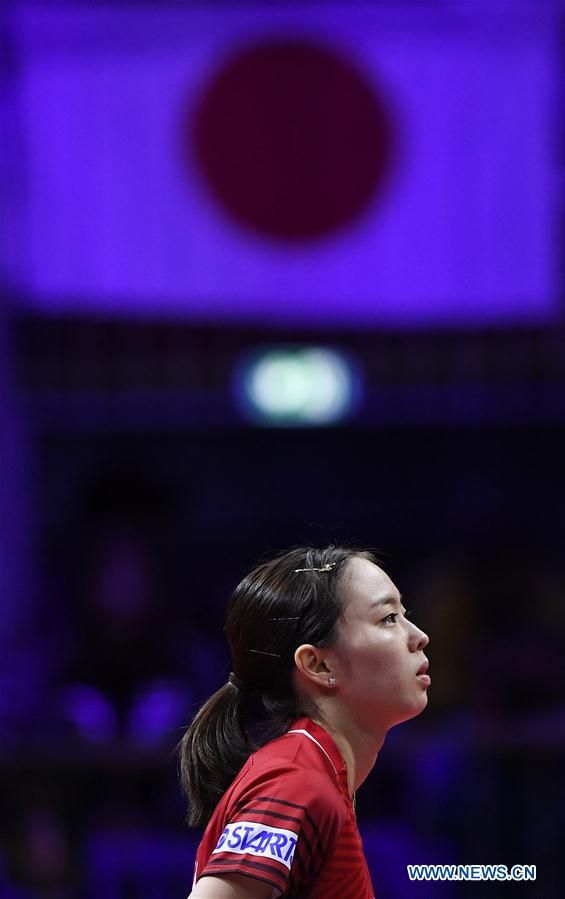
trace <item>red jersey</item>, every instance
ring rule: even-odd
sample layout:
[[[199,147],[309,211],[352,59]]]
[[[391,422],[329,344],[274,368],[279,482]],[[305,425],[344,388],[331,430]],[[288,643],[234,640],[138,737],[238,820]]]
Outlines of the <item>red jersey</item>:
[[[311,899],[375,899],[348,788],[346,766],[339,750],[329,734],[309,718],[302,718],[295,723],[287,733],[262,747],[250,757],[218,804],[197,850],[194,883],[204,875],[240,874],[264,881],[282,896]]]

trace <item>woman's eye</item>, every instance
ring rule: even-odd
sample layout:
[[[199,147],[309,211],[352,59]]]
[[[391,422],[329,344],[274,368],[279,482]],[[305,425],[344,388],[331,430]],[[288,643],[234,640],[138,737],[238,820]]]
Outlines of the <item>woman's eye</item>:
[[[398,616],[398,613],[390,613],[390,614],[386,616],[382,621],[386,622],[390,621],[391,623],[395,623]]]

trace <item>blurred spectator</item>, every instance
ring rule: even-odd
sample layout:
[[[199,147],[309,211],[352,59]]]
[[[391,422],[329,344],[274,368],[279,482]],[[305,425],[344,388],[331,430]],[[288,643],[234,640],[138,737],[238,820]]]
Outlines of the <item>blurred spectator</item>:
[[[506,714],[532,713],[562,707],[565,701],[562,671],[562,636],[565,631],[565,579],[553,570],[549,561],[541,558],[530,547],[516,547],[511,551],[501,552],[494,558],[484,560],[476,569],[480,574],[480,583],[475,576],[474,588],[476,592],[481,624],[474,649],[476,663],[473,678],[475,703],[485,715],[498,716]]]
[[[92,480],[76,513],[79,534],[75,544],[75,576],[69,590],[72,601],[67,629],[67,654],[61,668],[60,712],[86,742],[97,743],[125,742],[142,748],[163,745],[173,746],[201,692],[206,692],[218,663],[217,642],[207,640],[192,611],[199,604],[196,596],[179,597],[169,554],[169,537],[174,525],[175,503],[171,489],[136,465],[118,466],[105,470]],[[193,664],[192,646],[207,649],[207,665]]]
[[[62,710],[76,725],[84,737],[95,742],[117,739],[131,739],[135,742],[154,742],[169,736],[188,714],[187,687],[181,683],[179,661],[174,654],[172,613],[166,602],[158,596],[153,555],[147,540],[132,527],[110,524],[97,541],[86,574],[83,601],[77,609],[77,626],[73,641],[71,661],[66,673],[68,688],[63,694]]]
[[[76,834],[71,838],[70,822],[66,816],[66,797],[56,788],[28,783],[15,799],[17,804],[9,810],[9,824],[6,837],[6,878],[23,890],[22,897],[29,895],[37,899],[70,899],[76,895],[79,855],[77,851]],[[9,895],[1,891],[1,896]]]

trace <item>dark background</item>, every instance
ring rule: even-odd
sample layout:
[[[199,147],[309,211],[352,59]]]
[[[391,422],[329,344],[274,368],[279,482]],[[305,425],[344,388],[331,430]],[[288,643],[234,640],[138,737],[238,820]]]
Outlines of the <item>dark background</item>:
[[[379,173],[367,153],[364,185],[387,172],[430,171],[412,207],[394,186],[381,223],[378,201],[364,219],[340,177],[341,142],[331,145],[317,117],[302,184],[313,185],[327,162],[330,177],[318,206],[303,217],[286,192],[301,158],[278,180],[287,131],[274,106],[266,137],[279,134],[262,188],[233,172],[234,197],[218,197],[202,172],[198,190],[159,166],[162,156],[131,134],[138,119],[152,125],[160,73],[185,39],[197,61],[242,39],[237,10],[246,9],[255,43],[288,33],[267,4],[46,3],[11,2],[2,23],[3,177],[0,339],[0,899],[168,899],[189,893],[198,834],[187,830],[174,750],[196,708],[227,679],[231,667],[222,632],[224,609],[234,586],[256,561],[291,545],[342,542],[374,548],[419,625],[428,633],[431,683],[426,713],[392,731],[356,801],[377,899],[531,896],[562,897],[565,718],[565,342],[563,288],[562,22],[558,2],[467,6],[463,3],[367,4],[372,30],[353,22],[365,71],[374,54],[390,72],[410,72],[415,36],[449,73],[461,47],[477,46],[475,83],[462,62],[457,80],[434,100],[435,81],[400,78],[388,101],[411,84],[413,104],[439,105],[411,146],[409,114],[384,148]],[[237,373],[251,352],[314,346],[343,352],[359,376],[357,403],[344,417],[320,426],[256,424],[237,398]],[[492,63],[476,35],[497,50],[501,85],[524,45],[535,91],[541,68],[551,82],[543,155],[537,154],[538,118],[522,134],[535,137],[530,163],[517,151],[506,157],[503,121],[512,129],[532,100],[522,96],[477,132],[473,124],[496,85],[473,89]],[[535,883],[409,882],[407,863],[537,865]],[[275,14],[330,24],[348,32],[351,10],[331,3],[282,5]],[[438,284],[454,288],[438,298],[418,267],[427,252],[405,238],[411,221],[437,251]],[[536,289],[510,290],[512,267],[533,247]],[[389,264],[411,291],[401,300],[387,300],[378,276]],[[441,120],[447,167],[418,155]],[[319,275],[332,256],[345,257],[341,287],[326,273],[327,302],[319,292]],[[461,161],[484,153],[484,183],[460,181]],[[197,293],[199,253],[215,262],[207,277],[220,293]],[[530,221],[528,199],[542,190],[550,216]],[[35,76],[54,91],[43,107],[29,86]],[[205,165],[216,144],[212,125],[199,146]],[[467,284],[477,270],[485,274],[480,294],[471,302]],[[249,211],[244,203],[282,193],[284,201]],[[223,177],[233,160],[224,143],[217,178]],[[291,298],[292,272],[312,275]],[[339,79],[341,62],[331,55],[320,62]],[[389,140],[385,115],[372,140]],[[300,100],[301,132],[310,124],[308,109]],[[93,118],[88,141],[82,131],[85,109]],[[140,259],[151,271],[140,293]],[[128,96],[119,114],[107,98]],[[292,63],[297,48],[286,40],[284,55]],[[171,40],[180,16],[187,30]],[[454,226],[447,234],[440,206]],[[323,107],[333,123],[338,106]],[[292,82],[300,95],[302,68]]]
[[[531,336],[517,376],[502,360],[516,358],[506,350],[487,379],[458,380],[456,370],[427,371],[428,406],[422,412],[420,379],[390,372],[403,415],[380,426],[358,419],[332,429],[258,428],[229,415],[210,414],[203,386],[199,407],[184,406],[183,391],[149,378],[155,366],[151,346],[165,346],[171,333],[190,350],[193,339],[216,364],[216,408],[230,404],[230,385],[221,378],[241,349],[268,344],[274,334],[231,329],[220,333],[146,323],[134,329],[146,337],[145,401],[134,403],[120,364],[107,349],[127,340],[128,324],[54,320],[45,323],[28,317],[15,320],[12,333],[33,461],[34,608],[17,643],[6,644],[12,666],[3,691],[6,715],[1,774],[6,875],[17,896],[104,896],[182,895],[189,885],[195,836],[183,829],[184,808],[177,782],[174,747],[194,709],[227,678],[231,664],[222,637],[222,617],[231,589],[249,566],[266,554],[294,544],[346,541],[375,547],[417,622],[429,633],[432,682],[427,712],[390,733],[374,771],[358,795],[358,812],[375,881],[382,896],[461,894],[455,883],[406,883],[405,864],[423,862],[537,864],[537,884],[474,883],[466,888],[492,897],[507,890],[557,897],[563,787],[563,688],[565,432],[558,403],[543,410],[540,398],[563,385],[557,366],[531,369]],[[397,357],[437,359],[441,341],[457,341],[457,335],[404,335],[375,336],[374,343],[397,341]],[[48,353],[55,338],[70,348],[103,328],[105,339],[91,355],[90,387],[77,386],[80,375],[73,352]],[[479,357],[492,353],[492,345],[519,346],[508,332],[475,333],[464,338]],[[344,336],[347,349],[370,355],[372,339],[351,332]],[[503,389],[507,399],[498,424],[490,409]],[[471,387],[477,399],[465,422],[459,419]],[[368,419],[379,400],[375,387],[363,406]],[[457,401],[447,408],[440,398],[447,385]]]

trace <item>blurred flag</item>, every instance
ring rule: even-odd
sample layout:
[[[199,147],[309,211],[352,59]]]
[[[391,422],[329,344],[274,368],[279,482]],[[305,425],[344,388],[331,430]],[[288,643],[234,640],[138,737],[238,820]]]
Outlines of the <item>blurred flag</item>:
[[[19,53],[19,115],[27,196],[18,227],[25,240],[11,274],[30,306],[51,310],[78,309],[203,320],[244,320],[262,323],[423,325],[544,320],[554,311],[554,223],[552,215],[552,91],[556,61],[550,6],[537,4],[435,7],[426,5],[211,5],[207,6],[37,5],[20,3],[11,23]]]

